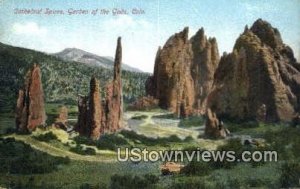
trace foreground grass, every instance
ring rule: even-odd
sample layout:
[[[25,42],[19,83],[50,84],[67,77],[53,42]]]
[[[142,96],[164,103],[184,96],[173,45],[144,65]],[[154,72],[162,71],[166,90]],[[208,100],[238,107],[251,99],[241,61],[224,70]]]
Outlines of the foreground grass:
[[[45,174],[23,175],[9,175],[11,174],[0,175],[0,186],[7,187],[12,182],[16,183],[21,182],[24,186],[33,178],[32,186],[44,188],[54,188],[69,189],[78,188],[82,185],[86,183],[93,186],[99,186],[96,188],[105,188],[109,186],[111,176],[117,173],[120,174],[126,174],[139,175],[149,173],[159,175],[158,165],[153,163],[141,163],[138,165],[128,162],[123,163],[117,162],[111,163],[80,161],[76,161],[72,160],[69,165],[64,166],[60,166],[59,170],[54,172]]]

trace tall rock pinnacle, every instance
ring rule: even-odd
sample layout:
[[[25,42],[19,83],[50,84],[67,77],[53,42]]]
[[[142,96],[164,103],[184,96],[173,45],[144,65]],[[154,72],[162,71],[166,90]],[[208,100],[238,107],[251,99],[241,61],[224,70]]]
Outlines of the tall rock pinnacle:
[[[91,129],[90,132],[90,137],[93,139],[97,139],[100,137],[101,123],[101,114],[102,110],[101,103],[101,99],[99,85],[99,81],[94,77],[93,76],[90,82],[90,88],[89,115],[89,124]]]
[[[81,135],[89,137],[94,140],[98,139],[100,137],[102,130],[101,120],[102,116],[101,98],[100,93],[99,82],[94,76],[91,78],[90,85],[90,93],[88,97],[84,97],[80,96],[78,102],[78,108],[79,112],[78,117],[78,121],[75,130],[79,132],[80,134]]]
[[[121,128],[122,126],[123,103],[122,96],[122,87],[121,74],[122,52],[121,37],[119,37],[117,41],[117,45],[115,57],[114,68],[114,74],[113,81],[107,86],[106,103],[105,118],[106,116],[106,127],[109,131],[113,132]]]
[[[20,90],[17,102],[16,113],[16,127],[19,132],[30,132],[34,130],[37,126],[41,125],[45,125],[46,115],[44,105],[44,94],[41,79],[41,71],[39,65],[35,64],[32,68],[27,74],[26,76],[24,88]]]

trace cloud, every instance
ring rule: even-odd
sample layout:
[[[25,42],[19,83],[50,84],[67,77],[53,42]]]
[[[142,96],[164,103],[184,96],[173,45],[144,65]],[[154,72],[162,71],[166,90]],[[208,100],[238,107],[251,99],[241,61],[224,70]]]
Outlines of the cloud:
[[[24,23],[14,23],[12,27],[12,30],[14,34],[19,35],[46,35],[47,33],[47,29],[38,25],[37,23],[33,22],[28,22]]]

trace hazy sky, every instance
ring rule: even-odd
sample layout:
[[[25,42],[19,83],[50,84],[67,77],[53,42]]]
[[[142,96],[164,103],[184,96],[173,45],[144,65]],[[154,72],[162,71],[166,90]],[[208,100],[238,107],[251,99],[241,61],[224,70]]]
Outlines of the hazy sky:
[[[261,18],[270,22],[273,26],[278,28],[285,43],[291,46],[299,61],[300,49],[300,0],[294,0],[267,0],[191,0],[100,0],[23,0],[0,0],[0,42],[51,53],[57,52],[69,47],[76,47],[103,56],[114,56],[117,37],[121,35],[123,46],[123,62],[148,72],[153,72],[155,54],[158,46],[162,46],[171,35],[182,30],[185,26],[189,26],[191,37],[199,28],[204,27],[206,35],[216,37],[218,42],[220,54],[231,51],[236,39],[244,29],[247,23],[250,27],[256,19]],[[32,15],[14,14],[16,9],[43,9],[43,13],[46,8],[65,11],[65,15],[54,15],[36,14]],[[114,16],[110,13],[109,15],[92,15],[91,11],[98,8],[111,10],[115,8],[128,10],[129,15]],[[67,15],[70,8],[89,10],[89,15]],[[143,9],[146,14],[135,15],[131,13],[132,8]]]

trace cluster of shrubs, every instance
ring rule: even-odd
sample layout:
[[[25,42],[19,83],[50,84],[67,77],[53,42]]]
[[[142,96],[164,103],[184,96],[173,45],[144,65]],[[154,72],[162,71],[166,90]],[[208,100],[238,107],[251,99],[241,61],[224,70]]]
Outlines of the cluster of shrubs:
[[[58,140],[57,136],[50,131],[51,132],[43,133],[45,134],[41,134],[34,136],[32,136],[34,139],[45,142],[50,142],[52,140]]]
[[[171,135],[170,137],[154,138],[147,137],[144,135],[137,134],[137,133],[133,131],[123,130],[119,133],[122,135],[126,138],[131,140],[137,143],[143,144],[148,146],[161,145],[166,145],[170,142],[183,142],[182,138],[181,140],[177,135]]]
[[[70,150],[72,152],[83,155],[96,155],[96,150],[94,148],[88,147],[83,147],[82,145],[78,145],[78,143],[75,147],[71,147]]]
[[[8,138],[6,139],[0,138],[0,157],[1,161],[0,166],[0,173],[23,174],[47,173],[57,170],[59,165],[64,164],[68,164],[71,160],[67,157],[58,157],[50,156],[49,154],[32,149],[29,145],[22,142],[17,141],[13,138]]]
[[[159,181],[159,177],[155,175],[151,174],[147,174],[142,176],[122,175],[121,175],[116,174],[111,177],[110,188],[113,189],[132,189],[151,188],[156,188],[155,186]]]
[[[179,137],[175,135],[171,135],[170,137],[157,138],[153,138],[147,137],[143,135],[138,134],[133,131],[123,130],[118,133],[112,134],[106,134],[100,137],[100,139],[96,141],[94,141],[86,137],[80,136],[75,137],[74,140],[77,144],[82,144],[95,146],[99,149],[104,150],[111,150],[115,151],[119,147],[123,146],[124,147],[132,147],[132,143],[128,142],[131,141],[136,144],[141,144],[149,146],[159,145],[163,145],[164,146],[171,142],[186,142],[191,141],[194,139],[192,137],[188,137],[183,140],[179,138]]]
[[[82,136],[78,136],[74,138],[74,141],[78,144],[83,144],[88,145],[95,146],[99,149],[104,150],[115,150],[118,148],[116,147],[127,145],[129,146],[129,144],[127,140],[116,134],[106,134],[102,136],[101,137],[99,140],[95,141],[86,137]]]

